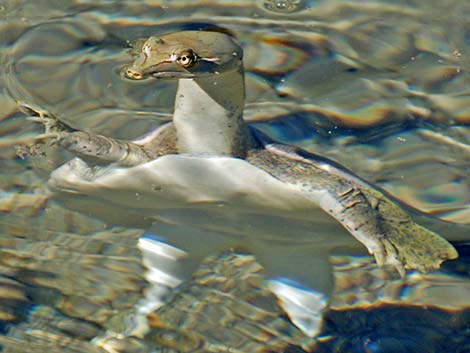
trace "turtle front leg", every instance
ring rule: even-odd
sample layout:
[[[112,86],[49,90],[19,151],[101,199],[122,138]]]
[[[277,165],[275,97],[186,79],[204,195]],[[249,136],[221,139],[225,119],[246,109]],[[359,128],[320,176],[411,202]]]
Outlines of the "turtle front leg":
[[[366,246],[369,252],[374,255],[379,266],[392,264],[403,277],[407,269],[414,269],[424,272],[434,269],[438,269],[443,261],[457,258],[458,254],[451,244],[437,234],[413,222],[409,215],[398,205],[377,189],[362,183],[356,182],[356,177],[332,172],[326,167],[318,167],[312,160],[304,159],[298,155],[283,153],[281,145],[273,154],[268,149],[249,154],[248,160],[259,167],[285,183],[291,186],[305,197],[311,200],[340,223],[359,241]]]
[[[398,262],[406,269],[415,269],[422,272],[438,269],[443,261],[450,260],[457,258],[458,254],[455,248],[445,239],[438,234],[414,222],[408,214],[398,205],[384,195],[378,190],[366,187],[362,187],[361,191],[369,202],[371,206],[379,212],[386,235],[385,240],[385,247],[389,249],[393,248],[396,253]]]
[[[19,108],[24,114],[28,115],[28,120],[36,122],[43,124],[45,131],[43,134],[37,136],[35,139],[39,141],[52,139],[53,140],[60,139],[64,135],[77,131],[59,120],[58,118],[52,115],[46,111],[42,109],[23,102],[18,103]]]
[[[86,132],[75,129],[60,121],[58,118],[44,110],[21,102],[19,106],[22,112],[29,115],[28,120],[43,124],[45,132],[35,137],[35,141],[42,143],[49,140],[53,144],[57,144],[71,152],[99,164],[109,164],[114,163],[119,166],[129,167],[141,164],[157,158],[152,152],[139,145],[129,141],[115,139],[101,135]]]

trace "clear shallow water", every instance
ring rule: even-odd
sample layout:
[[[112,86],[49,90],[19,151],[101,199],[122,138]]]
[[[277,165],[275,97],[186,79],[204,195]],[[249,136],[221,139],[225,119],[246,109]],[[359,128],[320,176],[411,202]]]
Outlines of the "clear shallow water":
[[[18,142],[39,130],[18,111],[14,99],[36,104],[53,112],[75,127],[122,138],[135,138],[171,115],[175,85],[167,81],[132,83],[121,78],[118,71],[130,59],[126,53],[127,41],[152,34],[197,27],[208,19],[235,32],[244,47],[247,76],[246,119],[278,140],[294,144],[334,159],[418,210],[455,223],[468,223],[469,186],[468,173],[469,118],[468,33],[468,6],[461,0],[436,5],[425,2],[365,2],[361,5],[344,2],[301,1],[291,9],[279,3],[276,11],[261,2],[190,2],[119,2],[9,2],[1,3],[2,70],[1,161],[2,263],[6,289],[16,288],[18,294],[6,301],[3,318],[6,323],[34,318],[34,304],[55,308],[65,317],[92,320],[86,339],[93,338],[116,312],[132,308],[146,283],[136,242],[153,221],[137,210],[125,213],[111,205],[77,196],[57,195],[47,202],[45,183],[51,170],[71,157],[60,151],[22,160],[16,157]],[[315,230],[306,222],[286,217],[261,230],[259,216],[239,215],[226,224],[227,211],[202,208],[174,216],[170,210],[160,215],[161,222],[150,228],[153,233],[171,237],[176,246],[189,241],[184,232],[225,233],[231,239],[250,230],[265,237],[271,230],[288,233],[295,222],[296,233],[307,239],[319,234],[331,235],[316,244],[351,246],[330,236],[340,231],[338,226],[317,216]],[[407,293],[395,296],[401,303],[418,304],[422,287],[445,288],[436,296],[441,305],[462,307],[469,304],[458,293],[445,303],[448,288],[469,286],[465,258],[428,282],[420,277],[416,280],[417,296]],[[346,277],[339,287],[336,306],[372,302],[393,291],[380,292],[383,274],[364,282],[353,276],[358,259],[353,259],[352,265],[342,265]],[[438,223],[422,218],[448,236],[468,240],[468,228],[451,223]],[[360,341],[351,345],[350,351],[366,351],[371,348]],[[456,321],[465,325],[466,316],[458,316]],[[179,224],[183,216],[193,227]],[[400,333],[390,329],[394,338],[400,340]],[[83,337],[71,329],[70,337]],[[112,227],[126,223],[127,229]],[[364,331],[372,329],[366,320]],[[448,272],[461,275],[445,277]],[[215,243],[217,236],[207,235]],[[294,247],[292,253],[302,256]]]

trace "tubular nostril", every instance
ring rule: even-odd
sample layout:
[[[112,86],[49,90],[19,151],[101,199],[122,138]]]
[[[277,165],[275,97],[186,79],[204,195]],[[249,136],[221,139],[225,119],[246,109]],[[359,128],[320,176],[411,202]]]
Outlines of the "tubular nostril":
[[[142,78],[142,74],[138,72],[131,70],[133,69],[128,69],[126,72],[126,76],[128,76],[130,78],[136,79],[140,79]]]

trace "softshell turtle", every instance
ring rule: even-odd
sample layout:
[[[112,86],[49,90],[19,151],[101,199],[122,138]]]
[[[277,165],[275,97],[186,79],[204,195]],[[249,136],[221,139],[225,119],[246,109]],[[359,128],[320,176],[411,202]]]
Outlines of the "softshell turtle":
[[[247,204],[281,210],[302,209],[309,212],[318,206],[341,224],[374,255],[379,265],[392,265],[403,275],[406,269],[428,270],[438,268],[443,261],[457,257],[457,252],[448,242],[435,233],[413,222],[409,215],[381,191],[330,160],[314,155],[293,147],[275,143],[258,131],[244,123],[242,115],[245,99],[242,50],[238,43],[227,33],[207,31],[185,31],[147,38],[138,56],[125,73],[128,78],[139,80],[149,77],[177,79],[178,85],[172,122],[159,127],[142,138],[132,141],[124,141],[73,129],[45,111],[24,106],[47,129],[40,139],[52,139],[62,146],[81,155],[51,173],[50,184],[57,189],[84,194],[95,194],[122,205],[136,206],[136,199],[129,196],[138,194],[137,207],[156,210],[197,203],[228,204],[236,200],[243,207]],[[266,260],[276,267],[286,265],[277,256],[290,256],[290,266],[309,278],[307,285],[327,294],[331,289],[326,272],[327,257],[323,247],[301,258],[302,266],[296,266],[296,252],[307,251],[305,246],[289,250],[282,241]],[[293,234],[286,244],[295,240]]]

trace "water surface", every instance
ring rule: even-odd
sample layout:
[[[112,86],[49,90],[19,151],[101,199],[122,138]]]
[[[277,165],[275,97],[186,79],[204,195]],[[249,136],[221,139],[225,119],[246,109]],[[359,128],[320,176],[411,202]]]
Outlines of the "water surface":
[[[216,245],[251,243],[249,235],[268,238],[274,233],[282,234],[280,245],[294,256],[310,256],[303,244],[333,250],[337,286],[333,306],[352,310],[324,329],[335,338],[325,347],[343,352],[388,352],[391,345],[407,352],[424,345],[427,351],[465,352],[468,347],[468,315],[461,309],[469,305],[468,249],[470,214],[470,148],[469,5],[462,1],[366,1],[358,3],[343,1],[100,1],[11,1],[0,2],[1,77],[0,86],[0,170],[1,288],[6,289],[0,319],[3,323],[5,351],[15,352],[25,348],[18,341],[33,349],[35,339],[23,334],[36,326],[63,342],[67,336],[79,345],[101,334],[112,316],[135,307],[147,282],[137,241],[145,234],[153,233],[186,250],[201,248],[201,236]],[[307,222],[304,214],[289,215],[251,210],[233,215],[226,205],[162,211],[156,219],[139,209],[139,195],[135,195],[136,209],[129,210],[102,200],[67,194],[50,195],[46,185],[50,172],[73,156],[56,148],[44,156],[24,157],[20,145],[42,130],[18,111],[16,99],[37,105],[55,114],[71,126],[119,138],[135,138],[170,118],[176,85],[170,81],[131,82],[121,77],[121,68],[129,62],[129,43],[143,37],[183,29],[200,29],[209,22],[233,31],[244,48],[247,91],[246,119],[278,141],[294,144],[337,161],[416,210],[418,219],[456,242],[462,259],[448,264],[438,273],[411,276],[403,286],[394,274],[379,271],[369,257],[349,256],[362,251],[337,224],[319,214]],[[437,305],[437,310],[411,312],[422,320],[438,317],[440,325],[429,325],[411,333],[387,325],[386,311],[352,311],[384,299],[398,304]],[[360,318],[356,331],[348,331],[347,314]],[[398,322],[409,319],[408,311],[395,309]],[[257,247],[261,258],[277,259],[274,253],[264,253]],[[201,251],[188,266],[191,270],[203,255]],[[288,242],[283,235],[296,233],[296,241]],[[17,337],[18,343],[5,338]]]

